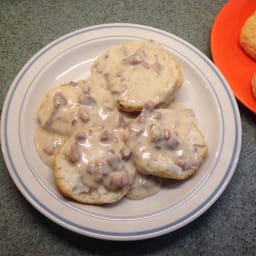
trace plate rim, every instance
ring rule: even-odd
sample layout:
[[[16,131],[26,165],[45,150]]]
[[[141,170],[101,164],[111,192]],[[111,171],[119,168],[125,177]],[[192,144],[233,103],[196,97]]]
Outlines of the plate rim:
[[[230,169],[233,169],[228,174],[224,181],[225,181],[217,190],[217,191],[208,202],[208,203],[203,206],[205,207],[195,210],[195,214],[191,217],[182,221],[183,223],[179,225],[174,229],[170,231],[162,232],[155,231],[157,234],[151,233],[147,233],[147,235],[135,235],[127,237],[127,232],[125,236],[121,233],[121,235],[117,237],[108,235],[110,236],[105,235],[101,236],[96,234],[95,235],[83,234],[85,235],[103,239],[112,240],[134,240],[151,238],[171,232],[179,228],[184,226],[192,221],[198,217],[206,211],[219,197],[225,189],[229,183],[235,171],[236,166],[239,158],[241,146],[241,122],[238,107],[236,102],[228,87],[224,89],[226,89],[229,94],[230,100],[234,108],[234,112],[236,118],[239,125],[237,128],[238,133],[238,137],[237,144],[239,146],[238,150],[234,152],[235,156],[231,165]],[[23,67],[17,75],[9,89],[6,99],[3,106],[2,116],[1,120],[5,120],[3,117],[7,117],[6,111],[7,107],[7,103],[10,99],[13,88],[14,83],[18,83],[16,81],[29,65],[30,64],[49,47],[56,44],[65,38],[69,37],[77,33],[85,33],[96,28],[117,27],[124,27],[129,26],[134,28],[149,29],[153,32],[162,33],[167,36],[178,39],[179,41],[183,41],[185,45],[189,46],[209,65],[216,70],[219,77],[226,86],[227,84],[224,78],[207,56],[190,44],[182,39],[174,35],[162,30],[148,26],[136,24],[126,23],[107,23],[88,27],[77,30],[60,37],[53,41],[48,44],[35,54]],[[40,204],[42,202],[31,202],[32,199],[26,194],[22,193],[25,198],[38,210],[54,222],[59,224],[64,227],[81,234],[81,232],[77,231],[75,226],[74,228],[68,227],[62,221],[64,220],[54,218],[44,211]],[[6,160],[7,155],[5,143],[1,143],[3,153],[5,162],[7,166],[8,171],[19,190],[24,192],[24,187],[21,187],[21,184],[17,181],[12,172],[8,168],[13,168],[9,160]],[[6,122],[1,122],[1,141],[5,142],[4,133],[4,123]],[[101,235],[104,232],[100,231]],[[22,183],[22,180],[18,181]],[[53,211],[51,214],[55,214]]]

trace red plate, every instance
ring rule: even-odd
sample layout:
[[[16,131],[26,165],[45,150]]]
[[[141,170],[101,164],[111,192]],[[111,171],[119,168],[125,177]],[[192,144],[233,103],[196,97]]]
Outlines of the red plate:
[[[239,36],[242,26],[246,20],[256,9],[256,0],[230,0],[219,13],[214,23],[211,34],[211,48],[213,60],[225,77],[238,100],[244,104],[249,109],[256,114],[256,100],[252,94],[251,85],[251,80],[253,75],[256,71],[256,62],[251,58],[240,48],[239,41]]]

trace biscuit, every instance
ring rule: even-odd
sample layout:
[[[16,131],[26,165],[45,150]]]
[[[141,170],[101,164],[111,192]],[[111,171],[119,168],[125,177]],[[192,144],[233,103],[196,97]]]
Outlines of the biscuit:
[[[125,135],[125,141],[133,154],[133,160],[138,171],[147,174],[158,176],[164,178],[183,180],[193,175],[198,170],[206,155],[207,147],[204,137],[197,126],[196,121],[192,121],[190,112],[188,119],[187,116],[186,111],[182,110],[181,111],[168,109],[154,109],[152,104],[148,103],[143,110],[139,117],[133,122],[129,126]]]
[[[247,19],[242,27],[240,34],[239,41],[241,47],[249,56],[255,60],[256,60],[256,12],[255,12]]]
[[[72,135],[60,149],[54,157],[54,173],[59,191],[65,196],[79,202],[89,204],[104,204],[116,202],[122,198],[129,190],[134,178],[135,172],[135,168],[131,160],[131,151],[125,145],[117,133],[105,129],[94,127],[85,131],[78,131]]]
[[[92,79],[94,82],[98,81],[102,86],[109,89],[116,102],[119,109],[126,112],[141,111],[146,102],[150,100],[154,102],[155,105],[160,106],[166,105],[173,99],[183,80],[182,73],[179,65],[172,54],[164,49],[159,43],[151,40],[135,40],[111,48],[104,52],[94,63],[92,67]]]
[[[97,125],[105,123],[107,119],[115,118],[117,110],[109,92],[100,87],[88,80],[81,80],[77,82],[71,82],[67,84],[63,84],[50,90],[45,97],[38,111],[38,119],[40,126],[50,132],[57,133],[61,135],[68,136],[80,126],[86,126],[92,122]]]

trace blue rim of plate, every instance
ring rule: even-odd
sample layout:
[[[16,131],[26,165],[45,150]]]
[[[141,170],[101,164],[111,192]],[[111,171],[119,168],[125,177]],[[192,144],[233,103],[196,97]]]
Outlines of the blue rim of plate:
[[[155,28],[134,24],[106,24],[104,25],[99,25],[77,30],[58,39],[49,44],[36,54],[27,63],[17,76],[14,83],[11,86],[5,101],[2,114],[1,131],[2,150],[4,154],[4,158],[11,176],[19,189],[26,192],[25,196],[31,204],[35,207],[42,213],[60,225],[67,224],[69,229],[79,233],[83,233],[105,239],[119,240],[123,237],[128,238],[127,240],[152,237],[156,236],[159,232],[162,234],[175,230],[180,227],[181,227],[195,219],[208,209],[218,198],[227,186],[234,173],[239,157],[241,145],[241,122],[237,104],[234,97],[225,80],[218,70],[210,60],[196,48],[185,41],[184,40],[166,32]],[[221,181],[207,199],[191,212],[173,222],[157,228],[134,232],[111,232],[100,230],[95,230],[72,222],[60,216],[54,212],[34,196],[32,192],[27,188],[19,174],[18,168],[15,165],[15,161],[10,153],[10,148],[7,136],[8,132],[7,121],[9,108],[12,103],[13,96],[24,76],[29,70],[32,65],[43,56],[46,52],[62,43],[64,41],[82,34],[108,28],[108,29],[121,28],[131,28],[144,30],[156,33],[176,41],[195,53],[214,73],[223,86],[229,99],[233,112],[235,132],[236,135],[232,155],[227,169]],[[212,85],[212,89],[216,95],[217,94]]]

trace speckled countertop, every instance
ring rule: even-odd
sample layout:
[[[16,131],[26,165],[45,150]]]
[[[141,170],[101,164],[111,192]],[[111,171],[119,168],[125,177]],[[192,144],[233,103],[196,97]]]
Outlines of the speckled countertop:
[[[255,148],[256,140],[256,119],[254,115],[239,103],[243,130],[241,154],[235,174],[227,188],[216,203],[200,217],[188,225],[172,233],[153,239],[134,242],[119,242],[103,241],[78,235],[62,228],[42,215],[29,204],[15,186],[9,175],[2,156],[0,154],[0,255],[63,255],[187,255],[256,255],[256,152]],[[112,0],[106,1],[96,0],[92,1],[86,0],[45,0],[39,1],[19,0],[0,0],[0,95],[1,109],[9,87],[20,69],[41,48],[55,39],[65,34],[81,28],[96,24],[122,22],[142,24],[159,28],[181,37],[195,46],[211,59],[209,39],[211,28],[217,14],[227,1],[221,0],[209,0],[205,1],[195,0],[161,0],[157,1],[149,0],[142,0],[134,1],[128,0],[118,1]]]

